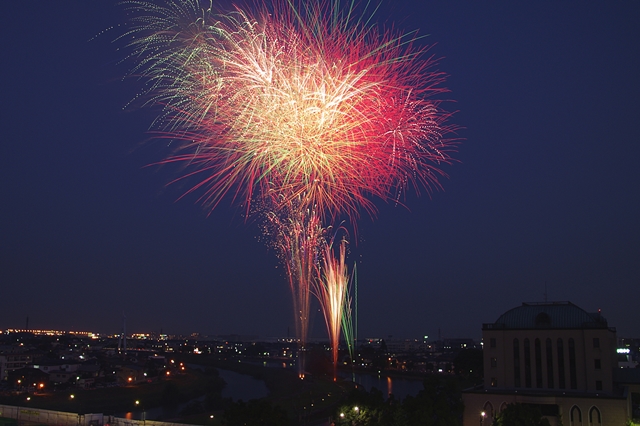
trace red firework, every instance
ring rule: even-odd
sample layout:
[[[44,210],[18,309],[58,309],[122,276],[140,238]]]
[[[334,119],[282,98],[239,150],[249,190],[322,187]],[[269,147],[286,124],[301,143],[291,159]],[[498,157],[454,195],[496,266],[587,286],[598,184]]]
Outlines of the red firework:
[[[191,190],[204,189],[202,200],[214,207],[229,191],[249,205],[257,198],[279,199],[288,207],[293,201],[303,210],[314,210],[324,219],[345,215],[355,220],[361,211],[376,212],[371,198],[394,199],[408,186],[431,190],[443,174],[437,165],[448,162],[455,142],[445,136],[452,131],[445,123],[449,116],[431,96],[442,92],[443,74],[433,70],[435,63],[431,58],[423,58],[426,48],[415,48],[414,38],[380,31],[356,19],[351,8],[340,9],[335,1],[295,5],[291,1],[277,0],[272,7],[260,3],[255,11],[240,9],[228,14],[217,14],[193,1],[169,2],[166,8],[145,2],[128,2],[140,15],[133,30],[137,37],[132,44],[137,58],[142,58],[136,70],[148,78],[153,99],[166,105],[162,128],[164,137],[183,140],[182,151],[165,161],[186,163],[202,181]]]

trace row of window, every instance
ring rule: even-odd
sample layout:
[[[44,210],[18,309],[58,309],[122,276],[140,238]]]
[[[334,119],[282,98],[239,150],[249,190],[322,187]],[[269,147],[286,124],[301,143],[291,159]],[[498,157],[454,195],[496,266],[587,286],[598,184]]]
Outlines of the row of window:
[[[593,340],[593,348],[600,348],[600,341],[598,337],[594,337]],[[496,338],[490,338],[490,347],[492,348],[496,348],[497,344],[497,342]]]
[[[557,367],[558,389],[567,389],[565,360],[568,356],[569,376],[569,389],[577,389],[577,374],[575,342],[573,338],[568,339],[567,351],[565,351],[563,338],[557,338],[555,356],[551,338],[547,338],[543,347],[541,340],[536,338],[533,344],[533,361],[531,354],[531,339],[525,338],[523,342],[523,351],[521,351],[519,338],[515,338],[513,342],[514,387],[523,387],[522,380],[524,376],[524,387],[529,388],[534,387],[532,383],[535,379],[535,388],[543,388],[543,378],[546,374],[547,388],[553,389],[556,385],[555,381],[556,377],[554,367]],[[597,359],[594,365],[597,369],[601,369],[601,361]],[[521,370],[521,355],[524,359],[524,374]],[[543,369],[543,356],[546,361],[546,373]],[[535,378],[532,372],[532,366],[535,366]]]
[[[583,423],[583,418],[581,409],[575,404],[570,410],[569,416],[570,426],[602,426],[602,418],[601,413],[597,406],[592,406],[588,411],[588,424]],[[494,409],[492,403],[488,401],[483,405],[483,411],[490,419],[494,419]],[[559,413],[557,405],[541,405],[542,408],[547,408],[543,413],[543,415],[558,415]],[[503,411],[507,406],[506,402],[503,402],[500,407],[500,411]]]
[[[4,361],[11,361],[15,362],[20,361],[30,361],[32,357],[28,356],[23,356],[13,355],[15,356],[10,355],[6,355],[2,357],[6,360]]]
[[[14,363],[7,363],[5,367],[7,369],[17,369],[25,367],[27,364],[23,362],[18,362]]]
[[[582,412],[579,407],[574,405],[570,411],[570,426],[583,426]],[[588,425],[591,426],[591,425],[598,426],[602,424],[601,414],[599,410],[595,405],[588,412]]]
[[[603,385],[601,380],[596,380],[595,383],[595,389],[599,391],[600,391],[603,389]],[[490,380],[490,386],[493,387],[498,387],[498,381],[496,377],[492,377]]]

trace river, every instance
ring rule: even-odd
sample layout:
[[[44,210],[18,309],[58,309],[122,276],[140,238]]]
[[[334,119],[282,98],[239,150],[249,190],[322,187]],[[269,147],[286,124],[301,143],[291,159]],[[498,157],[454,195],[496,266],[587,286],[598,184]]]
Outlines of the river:
[[[387,398],[392,394],[396,400],[401,400],[409,396],[416,396],[419,391],[423,389],[423,381],[418,378],[409,378],[395,377],[362,373],[350,373],[346,371],[339,371],[337,375],[346,380],[350,380],[369,391],[374,387],[382,392],[383,396]]]
[[[268,395],[268,390],[264,382],[247,375],[240,374],[229,370],[217,369],[221,378],[225,380],[226,384],[221,393],[222,398],[230,398],[235,401],[241,400],[245,401],[263,398]],[[204,396],[172,408],[157,407],[116,414],[115,417],[122,417],[127,419],[142,420],[152,420],[162,418],[169,418],[176,417],[185,406],[191,402],[204,400]]]
[[[408,396],[416,396],[423,387],[422,379],[414,378],[392,377],[388,376],[362,373],[350,373],[346,371],[339,371],[338,375],[345,380],[350,380],[369,391],[374,387],[382,392],[386,399],[392,394],[396,400],[402,400]],[[262,398],[268,396],[268,390],[264,382],[250,376],[223,369],[218,369],[220,377],[224,379],[227,384],[222,391],[222,398],[230,398],[236,401],[241,400],[245,401]],[[131,419],[141,420],[146,418],[148,420],[162,418],[174,417],[189,403],[185,403],[176,408],[170,409],[160,407],[117,414],[116,416]],[[290,364],[279,362],[260,362],[264,366],[272,368],[292,368]]]
[[[345,380],[350,380],[369,391],[374,387],[382,392],[386,399],[392,393],[396,400],[401,400],[408,396],[416,396],[419,391],[423,389],[423,380],[420,378],[394,377],[365,373],[351,373],[347,371],[339,371],[338,376]],[[294,363],[271,360],[249,362],[250,364],[259,365],[272,368],[295,368]]]

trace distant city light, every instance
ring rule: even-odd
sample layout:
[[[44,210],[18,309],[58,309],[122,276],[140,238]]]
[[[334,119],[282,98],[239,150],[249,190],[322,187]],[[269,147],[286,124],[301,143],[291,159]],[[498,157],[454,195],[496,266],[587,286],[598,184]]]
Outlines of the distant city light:
[[[34,335],[45,336],[51,336],[72,335],[84,337],[88,337],[92,339],[96,339],[100,338],[100,334],[86,331],[83,332],[62,330],[51,330],[29,329],[6,329],[0,332],[4,334],[21,333],[30,333]]]

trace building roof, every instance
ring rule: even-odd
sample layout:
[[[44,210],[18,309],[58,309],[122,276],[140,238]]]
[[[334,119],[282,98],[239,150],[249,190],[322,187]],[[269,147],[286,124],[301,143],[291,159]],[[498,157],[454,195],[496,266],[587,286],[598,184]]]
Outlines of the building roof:
[[[570,302],[536,302],[532,303],[525,303],[502,314],[495,323],[484,324],[483,329],[592,329],[608,328],[606,319],[599,313],[589,313]]]

